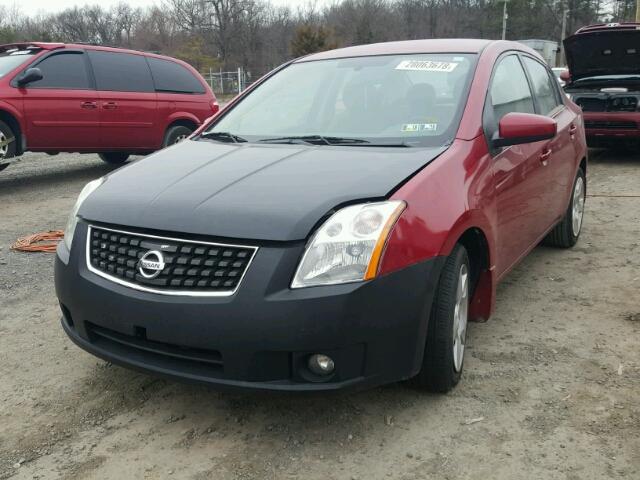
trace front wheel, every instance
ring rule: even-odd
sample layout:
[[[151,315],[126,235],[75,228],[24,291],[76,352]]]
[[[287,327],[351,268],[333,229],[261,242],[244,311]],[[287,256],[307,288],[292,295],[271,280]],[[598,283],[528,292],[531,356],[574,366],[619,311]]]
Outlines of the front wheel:
[[[463,368],[469,307],[471,275],[468,255],[464,246],[457,244],[447,259],[443,268],[433,301],[428,326],[426,343],[421,372],[412,380],[416,385],[430,391],[444,393],[449,391],[459,382]]]
[[[104,162],[111,164],[116,164],[114,165],[122,164],[131,156],[127,153],[117,152],[107,152],[105,153],[100,153],[99,156]]]
[[[586,177],[582,168],[579,168],[573,185],[573,189],[570,203],[563,218],[545,238],[543,243],[546,245],[563,248],[570,248],[576,244],[580,234],[583,222],[585,198],[586,196]]]
[[[16,152],[16,139],[14,134],[10,127],[4,122],[0,121],[0,171],[1,171],[8,167],[9,163],[2,163],[5,161],[15,156]]]

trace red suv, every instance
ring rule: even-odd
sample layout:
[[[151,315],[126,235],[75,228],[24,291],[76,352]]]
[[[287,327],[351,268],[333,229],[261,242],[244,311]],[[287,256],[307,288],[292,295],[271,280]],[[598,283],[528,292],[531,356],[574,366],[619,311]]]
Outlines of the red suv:
[[[28,151],[55,153],[64,152],[99,153],[103,160],[110,163],[122,163],[132,154],[146,154],[183,140],[206,119],[218,111],[219,107],[213,92],[195,69],[181,61],[168,57],[135,51],[89,45],[53,43],[20,43],[0,46],[0,171],[10,163],[10,158]]]
[[[565,75],[566,82],[565,91],[583,110],[588,143],[591,147],[610,146],[640,145],[640,23],[612,23],[594,25],[582,28],[573,35],[564,40],[569,73]]]

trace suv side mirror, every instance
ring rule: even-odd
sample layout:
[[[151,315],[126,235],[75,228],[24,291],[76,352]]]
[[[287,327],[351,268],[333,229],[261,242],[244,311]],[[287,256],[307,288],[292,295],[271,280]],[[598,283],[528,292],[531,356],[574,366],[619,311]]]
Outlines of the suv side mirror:
[[[25,71],[17,80],[17,84],[20,86],[24,86],[30,83],[35,81],[42,80],[44,77],[41,70],[35,66],[34,68],[30,68]]]
[[[533,114],[512,112],[503,116],[499,123],[499,132],[497,137],[492,140],[492,145],[497,148],[508,146],[535,142],[550,139],[556,136],[557,132],[557,124],[555,120],[545,116]]]
[[[570,82],[571,78],[570,72],[568,70],[564,70],[560,72],[560,79],[565,82],[568,83]]]

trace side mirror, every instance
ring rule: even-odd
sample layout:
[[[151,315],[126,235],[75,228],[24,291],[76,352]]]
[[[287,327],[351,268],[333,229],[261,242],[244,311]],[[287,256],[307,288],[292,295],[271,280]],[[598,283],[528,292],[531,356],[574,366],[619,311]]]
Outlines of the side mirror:
[[[560,72],[560,79],[565,82],[568,83],[570,82],[571,78],[570,72],[568,70],[564,70]]]
[[[17,84],[20,86],[24,86],[35,81],[42,80],[44,77],[40,68],[30,68],[25,71],[17,80]]]
[[[492,140],[492,145],[497,148],[502,147],[521,144],[531,143],[550,139],[556,136],[557,132],[557,122],[549,117],[533,114],[511,112],[503,116],[499,123],[499,135]]]

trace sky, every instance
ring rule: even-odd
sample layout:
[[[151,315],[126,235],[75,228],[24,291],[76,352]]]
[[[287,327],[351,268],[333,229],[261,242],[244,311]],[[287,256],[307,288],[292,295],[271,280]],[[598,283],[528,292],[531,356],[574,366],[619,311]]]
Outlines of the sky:
[[[23,13],[37,13],[38,11],[51,12],[56,12],[70,7],[97,4],[107,8],[117,4],[123,0],[18,0],[14,1],[10,0],[0,0],[0,5],[7,6],[18,5]],[[134,7],[144,7],[156,4],[162,4],[162,0],[129,0],[127,3]],[[273,5],[287,5],[294,6],[307,4],[309,0],[270,0]]]

